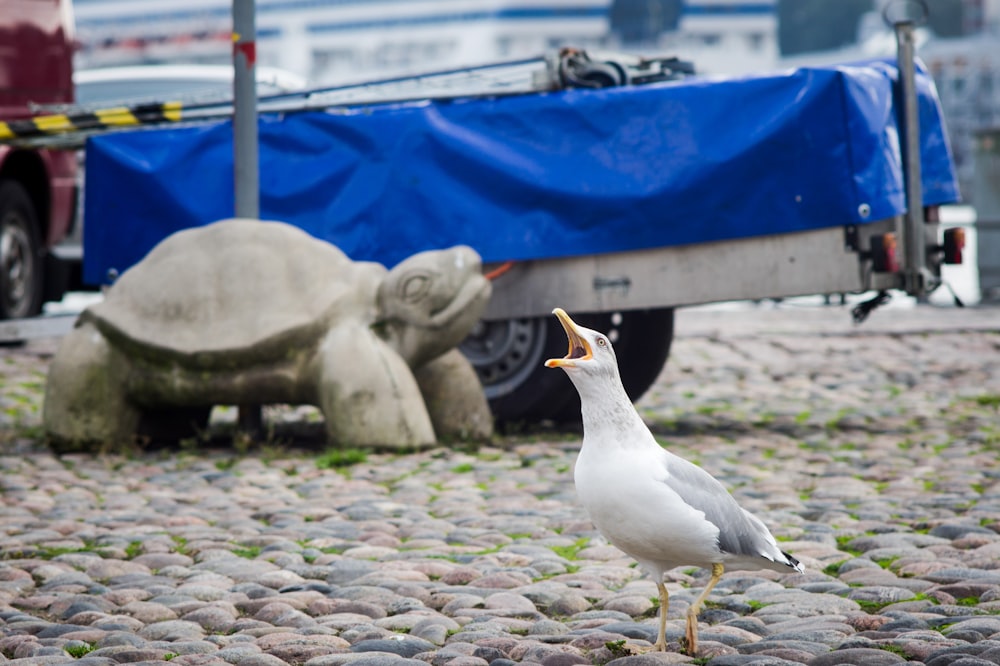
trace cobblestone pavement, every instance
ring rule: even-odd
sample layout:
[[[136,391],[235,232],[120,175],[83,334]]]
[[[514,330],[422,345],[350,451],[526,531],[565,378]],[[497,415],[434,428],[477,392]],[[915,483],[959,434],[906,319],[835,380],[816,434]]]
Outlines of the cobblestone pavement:
[[[1000,654],[1000,309],[880,310],[858,328],[843,309],[681,310],[671,362],[639,408],[666,447],[702,465],[724,482],[805,565],[807,573],[727,572],[701,616],[702,651],[695,659],[678,653],[684,611],[708,577],[699,569],[677,569],[668,576],[670,653],[644,654],[655,636],[655,585],[595,532],[575,500],[571,477],[579,435],[536,434],[466,450],[439,449],[408,455],[308,452],[277,441],[251,450],[185,448],[123,457],[53,456],[40,443],[38,411],[53,340],[0,351],[0,664],[119,664],[374,666],[508,666],[512,664],[650,666],[663,663],[752,664],[999,664]]]

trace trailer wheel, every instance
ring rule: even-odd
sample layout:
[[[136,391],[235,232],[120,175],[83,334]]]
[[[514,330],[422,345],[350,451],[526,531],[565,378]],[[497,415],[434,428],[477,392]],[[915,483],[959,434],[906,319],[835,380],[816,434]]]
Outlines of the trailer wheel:
[[[541,422],[574,423],[580,421],[580,405],[578,395],[565,373],[543,367],[545,359],[566,355],[566,338],[561,326],[554,317],[542,317],[481,322],[459,348],[477,371],[494,415],[500,427],[523,425]],[[573,315],[574,321],[583,326],[604,332],[612,338],[626,390],[632,400],[637,400],[654,382],[668,357],[673,333],[673,309],[658,309]]]
[[[11,180],[0,180],[0,319],[28,317],[39,313],[41,309],[43,289],[43,266],[37,214],[30,198],[21,184]]]

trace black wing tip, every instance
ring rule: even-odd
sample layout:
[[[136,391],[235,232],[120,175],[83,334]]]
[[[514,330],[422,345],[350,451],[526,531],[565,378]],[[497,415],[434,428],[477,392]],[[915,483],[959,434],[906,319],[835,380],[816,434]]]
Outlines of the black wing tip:
[[[790,554],[782,550],[781,553],[784,557],[786,559],[786,563],[792,568],[800,572],[805,571],[801,564],[799,560],[798,560]]]

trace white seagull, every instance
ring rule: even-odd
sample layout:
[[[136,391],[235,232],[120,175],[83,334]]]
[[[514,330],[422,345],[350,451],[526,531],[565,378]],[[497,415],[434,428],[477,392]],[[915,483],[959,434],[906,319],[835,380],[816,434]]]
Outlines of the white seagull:
[[[794,557],[782,551],[762,521],[742,508],[721,484],[701,468],[663,449],[639,416],[623,388],[614,351],[608,338],[599,332],[576,325],[562,308],[554,309],[570,341],[567,357],[547,360],[545,366],[564,369],[581,396],[584,437],[576,465],[574,479],[578,497],[601,534],[642,566],[656,582],[660,603],[659,633],[653,650],[666,651],[665,630],[669,600],[662,574],[677,566],[698,566],[711,570],[711,577],[703,592],[687,610],[685,650],[692,656],[697,652],[697,616],[700,608],[726,568],[740,570],[770,569],[782,572],[803,572],[803,567]]]

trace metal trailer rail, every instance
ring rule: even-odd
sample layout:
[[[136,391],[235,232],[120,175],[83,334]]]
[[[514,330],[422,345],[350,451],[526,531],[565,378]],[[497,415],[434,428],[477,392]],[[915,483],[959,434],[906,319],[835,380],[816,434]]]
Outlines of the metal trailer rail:
[[[530,58],[375,80],[371,80],[260,97],[256,103],[257,112],[278,114],[426,100],[441,100],[465,97],[518,95],[575,88],[593,88],[642,84],[679,78],[694,73],[693,64],[672,56],[645,58],[626,54],[565,48],[555,52]],[[98,106],[38,106],[39,115],[27,120],[0,122],[0,143],[29,148],[81,149],[89,136],[167,125],[194,124],[233,117],[237,108],[246,104],[239,99],[193,97],[167,101],[149,100],[107,108]]]

